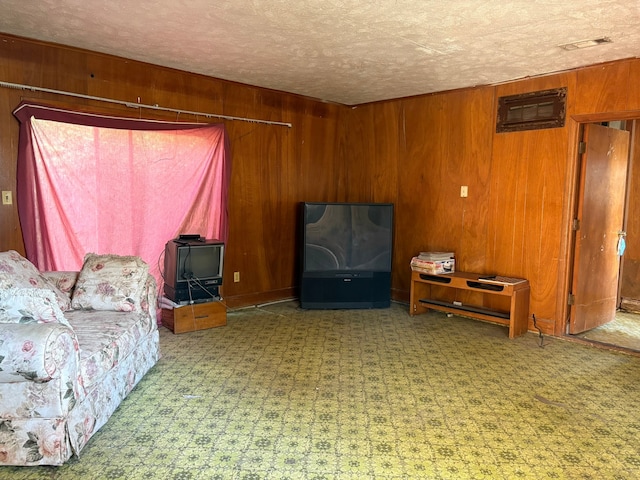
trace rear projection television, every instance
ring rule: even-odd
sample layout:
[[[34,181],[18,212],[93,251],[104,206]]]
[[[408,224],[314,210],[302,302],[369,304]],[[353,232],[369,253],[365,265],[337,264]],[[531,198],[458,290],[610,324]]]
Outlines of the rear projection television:
[[[381,308],[390,306],[391,274],[393,231],[393,204],[379,203],[302,203],[302,273],[300,299],[302,308]]]

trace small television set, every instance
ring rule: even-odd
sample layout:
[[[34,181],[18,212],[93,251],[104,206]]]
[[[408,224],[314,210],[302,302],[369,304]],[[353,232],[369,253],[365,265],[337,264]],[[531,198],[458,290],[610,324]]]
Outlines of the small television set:
[[[224,242],[214,239],[194,238],[190,237],[171,240],[165,244],[164,267],[164,295],[174,302],[180,304],[204,302],[220,299],[219,289],[223,279]]]
[[[302,206],[302,271],[300,298],[301,308],[381,308],[390,306],[393,229],[393,203],[318,203],[304,202]]]

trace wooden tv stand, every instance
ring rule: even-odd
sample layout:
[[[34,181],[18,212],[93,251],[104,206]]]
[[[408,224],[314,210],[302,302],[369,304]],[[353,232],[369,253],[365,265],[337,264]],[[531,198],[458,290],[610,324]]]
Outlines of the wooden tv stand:
[[[227,314],[225,305],[219,301],[213,301],[211,302],[201,303],[181,306],[173,309],[162,309],[161,319],[164,326],[168,328],[175,334],[190,332],[226,325],[226,320]]]
[[[528,280],[502,277],[498,276],[493,279],[489,279],[480,274],[460,272],[446,274],[434,275],[412,271],[410,295],[410,315],[425,313],[430,309],[461,315],[505,325],[509,327],[509,338],[514,338],[528,332],[528,317],[530,288]],[[494,295],[510,297],[510,311],[495,310],[480,306],[463,304],[459,302],[450,302],[437,299],[432,296],[432,286],[450,288],[481,293],[485,295]]]

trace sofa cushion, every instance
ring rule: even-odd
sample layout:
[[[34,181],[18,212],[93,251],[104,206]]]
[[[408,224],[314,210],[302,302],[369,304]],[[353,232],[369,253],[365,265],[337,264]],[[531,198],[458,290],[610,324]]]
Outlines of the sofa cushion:
[[[33,264],[14,250],[4,252],[0,252],[0,289],[15,288],[34,288],[49,289],[54,292],[58,305],[64,311],[71,309],[69,297],[59,290],[56,285],[43,276]]]
[[[142,310],[141,303],[148,273],[148,265],[141,259],[135,256],[99,255],[90,253],[85,256],[84,263],[72,295],[72,309],[80,309],[107,310],[129,312]]]
[[[69,326],[69,325],[58,303],[54,292],[48,289],[32,288],[10,288],[0,290],[0,323],[19,323],[23,324],[38,323],[59,323]]]
[[[73,310],[67,313],[69,321],[77,337],[80,348],[80,368],[85,390],[89,391],[93,385],[101,381],[108,371],[128,357],[142,339],[148,335],[151,329],[151,324],[148,313],[138,312],[92,311]]]
[[[79,272],[77,271],[44,271],[40,274],[59,289],[65,296],[70,304],[73,290],[78,278]]]

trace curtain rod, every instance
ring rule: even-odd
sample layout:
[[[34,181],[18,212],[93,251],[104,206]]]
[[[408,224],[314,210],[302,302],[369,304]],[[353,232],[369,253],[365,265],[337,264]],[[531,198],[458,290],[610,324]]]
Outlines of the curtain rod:
[[[131,108],[145,108],[155,110],[166,111],[181,114],[189,114],[197,116],[202,116],[206,118],[217,118],[234,121],[243,121],[247,122],[281,126],[285,126],[291,128],[293,124],[283,122],[255,119],[192,111],[169,108],[156,105],[149,105],[87,95],[76,93],[26,85],[0,81],[0,86],[15,89],[19,89],[49,93],[86,99],[122,105]]]

